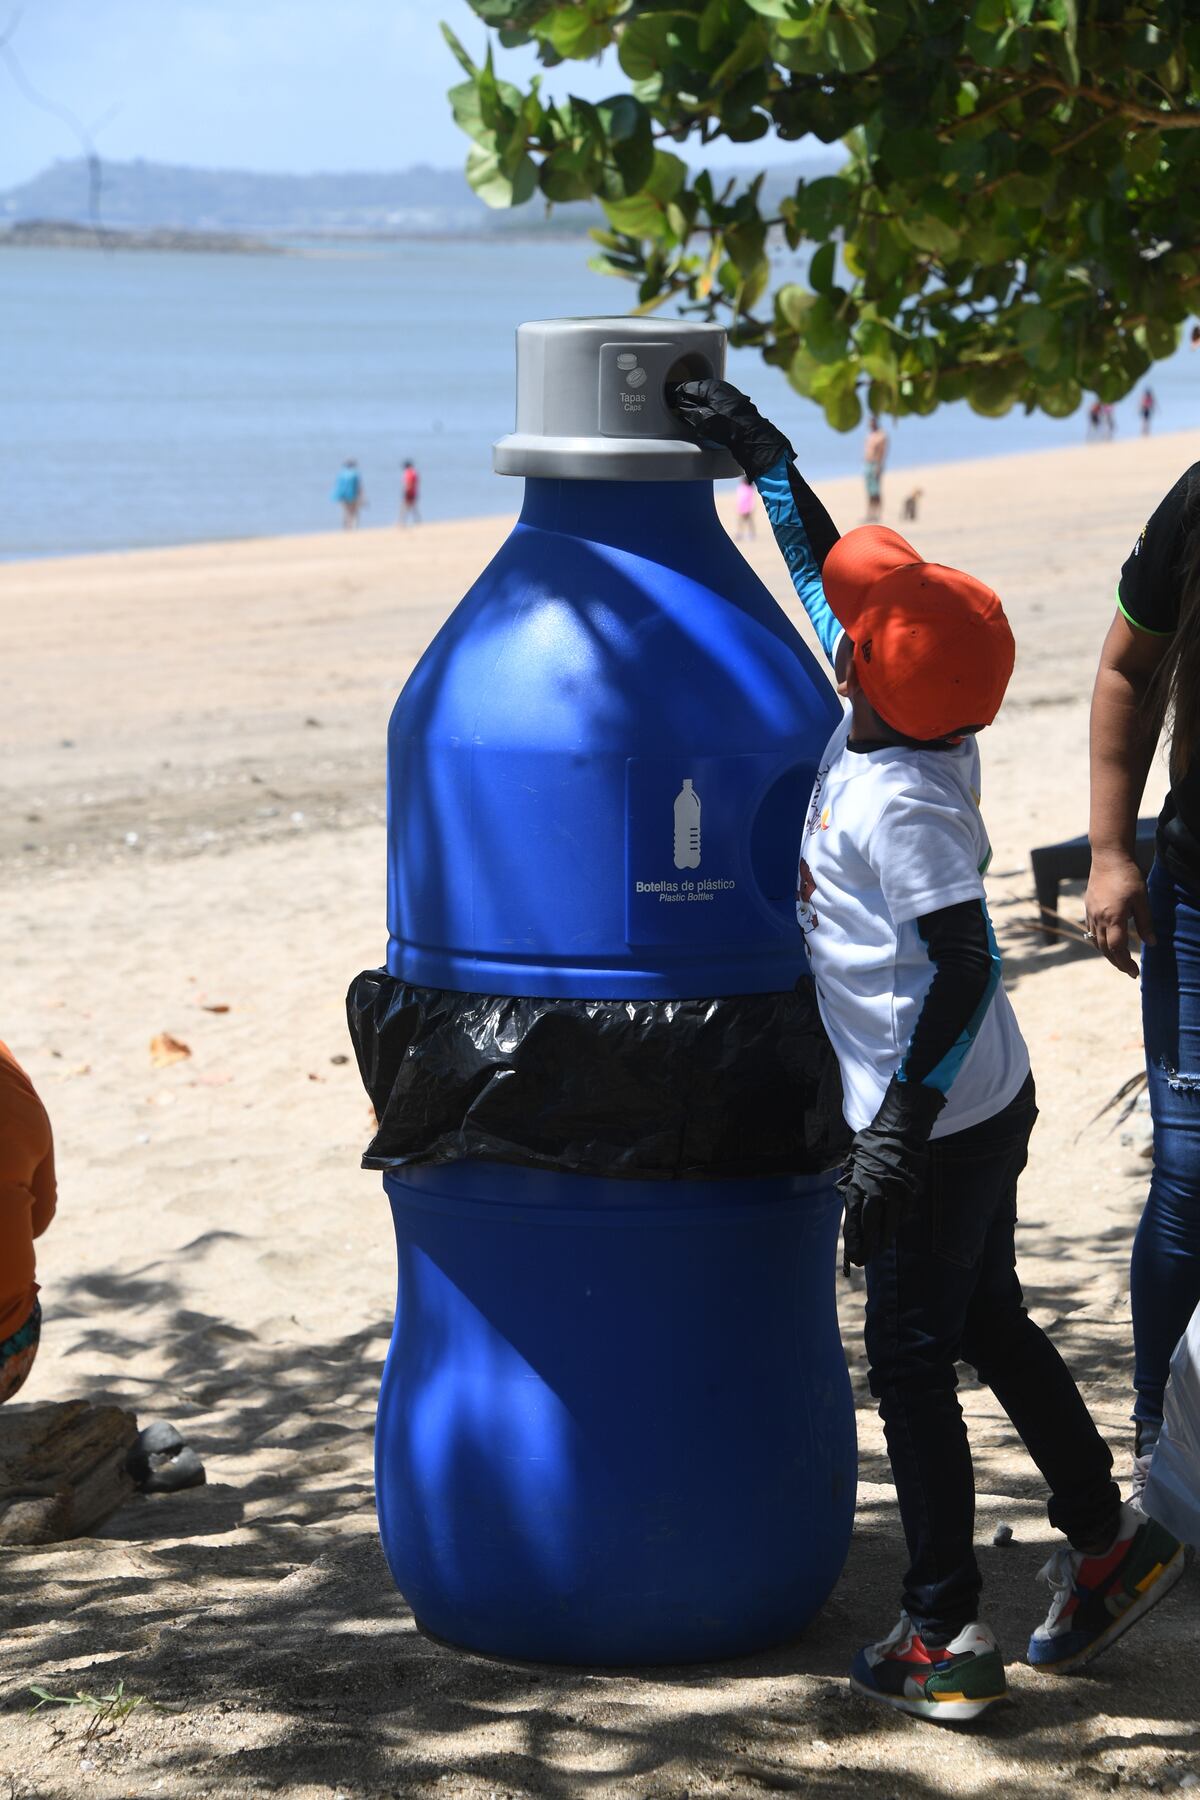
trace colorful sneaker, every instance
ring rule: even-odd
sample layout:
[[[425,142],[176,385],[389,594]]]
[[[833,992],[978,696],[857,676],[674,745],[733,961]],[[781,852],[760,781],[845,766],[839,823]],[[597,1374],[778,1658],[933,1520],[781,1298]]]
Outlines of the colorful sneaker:
[[[927,1647],[905,1612],[890,1637],[859,1652],[852,1665],[849,1682],[854,1692],[918,1717],[958,1723],[972,1720],[1007,1697],[1004,1664],[994,1636],[987,1626],[976,1622],[966,1626],[946,1647]]]
[[[1073,1672],[1099,1655],[1166,1595],[1185,1570],[1184,1547],[1167,1530],[1126,1502],[1121,1509],[1121,1523],[1112,1547],[1102,1555],[1088,1556],[1065,1545],[1057,1550],[1040,1573],[1055,1593],[1047,1619],[1032,1634],[1027,1651],[1030,1664],[1058,1672]]]

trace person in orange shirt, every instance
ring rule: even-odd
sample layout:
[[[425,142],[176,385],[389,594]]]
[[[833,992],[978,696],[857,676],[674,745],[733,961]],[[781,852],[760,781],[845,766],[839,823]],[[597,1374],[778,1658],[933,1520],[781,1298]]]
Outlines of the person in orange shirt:
[[[40,1334],[41,1315],[35,1271],[34,1241],[46,1230],[56,1211],[56,1187],[52,1133],[49,1118],[29,1078],[8,1049],[0,1041],[0,1404],[14,1395],[23,1384],[35,1360]]]

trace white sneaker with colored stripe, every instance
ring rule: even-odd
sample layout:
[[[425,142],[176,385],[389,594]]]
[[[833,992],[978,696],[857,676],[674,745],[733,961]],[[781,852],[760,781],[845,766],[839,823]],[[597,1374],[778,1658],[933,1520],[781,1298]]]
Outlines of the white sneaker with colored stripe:
[[[1129,1503],[1122,1504],[1119,1529],[1110,1548],[1100,1555],[1086,1555],[1065,1545],[1056,1551],[1040,1573],[1054,1591],[1049,1615],[1030,1637],[1027,1660],[1034,1666],[1060,1673],[1073,1672],[1098,1656],[1163,1598],[1185,1571],[1185,1547],[1161,1526]]]
[[[854,1659],[849,1682],[855,1692],[904,1712],[945,1723],[963,1723],[975,1719],[991,1707],[1008,1699],[1003,1659],[992,1631],[981,1622],[970,1623],[946,1646],[927,1646],[907,1614],[902,1612],[899,1624],[886,1640],[863,1648]]]

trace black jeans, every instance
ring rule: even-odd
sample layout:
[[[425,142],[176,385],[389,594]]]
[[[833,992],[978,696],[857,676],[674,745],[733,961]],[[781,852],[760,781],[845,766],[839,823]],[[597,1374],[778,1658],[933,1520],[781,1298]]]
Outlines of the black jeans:
[[[872,1393],[878,1398],[911,1564],[905,1579],[904,1607],[931,1642],[946,1642],[977,1617],[981,1580],[973,1548],[975,1493],[970,1447],[956,1392],[955,1362],[969,1362],[1001,1403],[1050,1488],[1049,1519],[1079,1548],[1115,1534],[1120,1495],[1111,1477],[1112,1460],[1059,1353],[1026,1312],[1015,1266],[1016,1191],[1037,1111],[1032,1075],[1016,1098],[994,1118],[932,1142],[926,1191],[892,1247],[867,1264],[866,1344]]]

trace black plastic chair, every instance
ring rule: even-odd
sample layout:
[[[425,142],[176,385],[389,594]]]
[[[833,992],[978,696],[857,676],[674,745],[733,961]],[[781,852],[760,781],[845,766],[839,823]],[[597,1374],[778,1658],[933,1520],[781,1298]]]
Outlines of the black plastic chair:
[[[1054,938],[1059,935],[1049,915],[1057,915],[1059,884],[1065,880],[1086,880],[1090,874],[1091,850],[1087,835],[1031,850],[1031,859],[1041,926],[1046,937]],[[1135,846],[1135,858],[1143,874],[1148,874],[1154,859],[1157,818],[1138,819]]]

